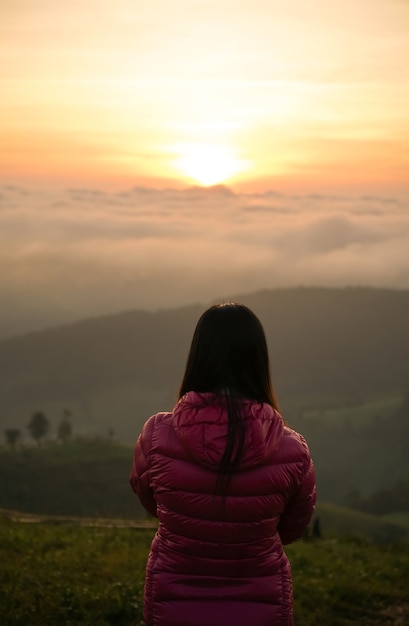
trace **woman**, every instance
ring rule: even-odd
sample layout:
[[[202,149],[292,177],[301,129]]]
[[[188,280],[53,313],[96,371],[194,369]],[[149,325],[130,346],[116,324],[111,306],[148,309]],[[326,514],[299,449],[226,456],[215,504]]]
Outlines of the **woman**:
[[[271,382],[267,344],[261,323],[251,310],[241,304],[228,303],[213,306],[202,315],[195,330],[177,405],[171,413],[158,413],[147,421],[137,441],[130,482],[147,511],[159,518],[159,527],[152,543],[146,570],[144,615],[147,626],[287,626],[293,624],[291,568],[282,546],[299,538],[311,520],[315,503],[315,474],[307,445],[303,437],[286,426],[278,410]]]

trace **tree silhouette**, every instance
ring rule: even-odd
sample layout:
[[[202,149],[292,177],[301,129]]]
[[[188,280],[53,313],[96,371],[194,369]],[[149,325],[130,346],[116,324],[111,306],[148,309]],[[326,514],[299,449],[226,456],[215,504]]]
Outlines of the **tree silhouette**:
[[[4,432],[6,439],[8,445],[13,449],[15,448],[17,443],[21,436],[21,432],[19,429],[15,428],[8,428],[10,429],[5,429]]]
[[[32,416],[28,425],[28,429],[32,438],[39,444],[41,439],[45,437],[49,430],[50,425],[48,419],[43,412],[37,410]]]
[[[66,441],[71,438],[72,434],[72,426],[70,418],[72,413],[68,410],[64,410],[62,418],[60,423],[58,427],[58,438],[63,441]]]

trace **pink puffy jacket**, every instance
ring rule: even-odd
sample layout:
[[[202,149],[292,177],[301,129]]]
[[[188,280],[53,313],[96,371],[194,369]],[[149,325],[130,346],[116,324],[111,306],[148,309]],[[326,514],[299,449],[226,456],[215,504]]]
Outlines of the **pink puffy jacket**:
[[[239,468],[232,477],[225,498],[215,494],[217,471],[226,441],[227,413],[219,396],[189,392],[178,403],[172,413],[158,413],[147,421],[137,441],[130,482],[145,508],[159,519],[159,527],[152,543],[146,570],[144,615],[147,626],[287,626],[293,624],[291,569],[282,546],[301,537],[311,519],[315,503],[315,474],[307,445],[302,436],[285,426],[279,413],[268,405],[250,401],[244,401],[246,421],[246,444]]]

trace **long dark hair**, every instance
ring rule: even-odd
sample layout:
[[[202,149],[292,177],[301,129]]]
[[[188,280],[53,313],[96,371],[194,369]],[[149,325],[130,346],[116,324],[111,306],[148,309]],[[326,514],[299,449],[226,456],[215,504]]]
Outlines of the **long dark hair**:
[[[219,467],[219,489],[225,492],[231,476],[238,464],[243,451],[245,440],[245,422],[242,415],[243,398],[253,400],[268,404],[278,410],[277,402],[271,380],[270,367],[267,343],[261,322],[247,306],[233,302],[213,306],[203,313],[198,322],[193,337],[185,371],[179,393],[179,398],[189,391],[204,392],[213,392],[222,398],[226,405],[228,416],[228,427],[226,445]]]

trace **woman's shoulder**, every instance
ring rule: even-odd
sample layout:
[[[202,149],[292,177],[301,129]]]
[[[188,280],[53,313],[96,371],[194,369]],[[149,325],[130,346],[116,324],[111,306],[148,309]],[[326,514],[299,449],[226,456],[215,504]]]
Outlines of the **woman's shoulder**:
[[[305,461],[310,459],[310,452],[308,444],[306,440],[302,434],[285,424],[283,431],[282,444],[281,446],[282,454],[287,457],[291,461]]]
[[[140,435],[143,440],[151,439],[154,431],[162,424],[170,421],[172,416],[172,412],[158,412],[147,419],[144,424]]]
[[[164,411],[153,414],[151,417],[149,417],[145,423],[144,428],[152,429],[163,423],[168,421],[171,420],[172,416],[172,412]]]

